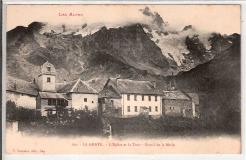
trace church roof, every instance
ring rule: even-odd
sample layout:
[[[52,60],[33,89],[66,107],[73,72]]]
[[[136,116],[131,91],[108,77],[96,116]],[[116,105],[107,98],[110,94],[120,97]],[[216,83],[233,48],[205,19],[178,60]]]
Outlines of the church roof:
[[[8,76],[7,79],[7,84],[6,88],[8,88],[5,90],[18,93],[25,94],[33,96],[36,96],[38,93],[38,89],[36,85],[32,82],[28,82],[24,80],[16,79],[12,77]]]
[[[91,93],[95,94],[93,93],[99,93],[96,90],[89,86],[90,85],[80,79],[76,80],[78,81],[72,81],[65,84],[63,88],[62,86],[62,88],[58,90],[58,92],[67,93]]]
[[[42,74],[55,75],[56,74],[56,70],[54,66],[54,65],[47,61],[42,65],[40,67],[40,76]]]

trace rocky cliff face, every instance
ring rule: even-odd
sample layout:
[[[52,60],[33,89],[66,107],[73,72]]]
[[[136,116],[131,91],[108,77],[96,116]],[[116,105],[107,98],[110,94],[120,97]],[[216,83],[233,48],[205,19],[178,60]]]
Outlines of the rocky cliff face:
[[[54,64],[61,76],[60,80],[68,77],[72,79],[81,75],[86,79],[93,77],[91,72],[109,75],[121,74],[127,76],[136,76],[137,73],[142,74],[165,75],[169,74],[169,63],[162,54],[160,49],[156,46],[154,42],[149,39],[147,35],[139,24],[124,27],[108,29],[104,27],[94,34],[83,37],[80,35],[69,34],[67,35],[52,33],[39,34],[38,29],[31,28],[32,24],[27,27],[18,27],[7,33],[8,70],[8,73],[12,76],[28,80],[32,79],[36,75],[38,74],[39,66],[47,60]]]
[[[58,77],[58,81],[74,79],[80,77],[84,79],[88,79],[98,77],[104,77],[120,75],[125,78],[142,79],[153,77],[164,77],[184,71],[188,71],[198,65],[210,61],[218,53],[222,53],[233,46],[235,42],[230,40],[230,36],[222,36],[219,34],[213,34],[205,41],[204,36],[200,37],[190,25],[186,27],[180,32],[164,32],[160,30],[151,29],[151,26],[140,24],[134,24],[127,26],[116,28],[109,28],[103,27],[99,29],[95,33],[84,36],[75,32],[57,32],[53,30],[44,33],[40,32],[46,24],[38,22],[34,22],[27,27],[17,27],[7,33],[7,70],[9,75],[26,80],[31,80],[38,75],[40,65],[47,61],[53,63],[57,69]]]

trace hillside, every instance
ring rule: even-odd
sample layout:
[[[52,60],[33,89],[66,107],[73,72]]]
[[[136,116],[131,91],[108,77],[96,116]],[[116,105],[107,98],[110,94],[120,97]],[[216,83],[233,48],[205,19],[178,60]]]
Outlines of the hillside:
[[[240,127],[240,117],[241,109],[240,104],[241,98],[240,94],[241,87],[240,50],[240,35],[234,34],[226,38],[232,42],[231,47],[221,52],[218,52],[212,60],[206,63],[198,65],[197,67],[193,69],[188,72],[179,73],[176,77],[177,84],[181,89],[186,90],[192,90],[197,92],[202,93],[201,98],[203,98],[203,107],[202,109],[205,116],[203,117],[208,124],[215,127],[221,127],[228,130],[239,129]]]

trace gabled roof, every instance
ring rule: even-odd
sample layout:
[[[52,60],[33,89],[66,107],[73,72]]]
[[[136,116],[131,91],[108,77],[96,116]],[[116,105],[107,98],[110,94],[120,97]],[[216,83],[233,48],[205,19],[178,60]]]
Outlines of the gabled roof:
[[[121,98],[121,94],[118,92],[117,91],[113,86],[107,86],[100,92],[99,93],[99,97],[102,98]]]
[[[36,85],[32,82],[28,82],[24,80],[16,79],[12,77],[8,76],[7,79],[7,85],[6,90],[9,91],[18,93],[25,94],[33,96],[37,96],[38,92],[38,89]]]
[[[78,81],[72,81],[65,84],[63,88],[62,86],[62,88],[58,90],[58,92],[63,93],[94,93],[92,94],[99,93],[96,90],[91,87],[85,82],[84,82],[80,79],[76,80]]]
[[[179,99],[184,100],[191,100],[191,98],[186,95],[186,94],[179,90],[175,90],[173,91],[164,91],[163,95],[163,99],[170,99],[175,100]]]
[[[108,79],[109,78],[93,78],[95,79],[91,79],[87,81],[86,82],[86,83],[98,92],[102,91]]]
[[[118,93],[123,94],[160,94],[160,95],[162,94],[158,89],[154,87],[153,83],[149,81],[140,81],[125,79],[109,79],[106,84],[105,86],[109,85],[113,86],[113,87]]]

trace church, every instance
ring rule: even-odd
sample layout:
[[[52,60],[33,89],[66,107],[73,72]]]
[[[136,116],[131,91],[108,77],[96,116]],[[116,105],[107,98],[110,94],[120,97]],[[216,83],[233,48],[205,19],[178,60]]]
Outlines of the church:
[[[68,82],[60,83],[56,83],[56,70],[53,64],[49,63],[50,62],[46,62],[40,67],[40,71],[39,75],[35,78],[33,82],[27,82],[18,80],[13,80],[13,78],[8,77],[7,88],[7,100],[15,102],[18,107],[22,107],[31,109],[35,109],[43,116],[55,115],[59,111],[61,112],[65,110],[71,110],[72,108],[75,110],[93,110],[97,111],[98,97],[98,92],[91,87],[85,82],[80,79]]]

